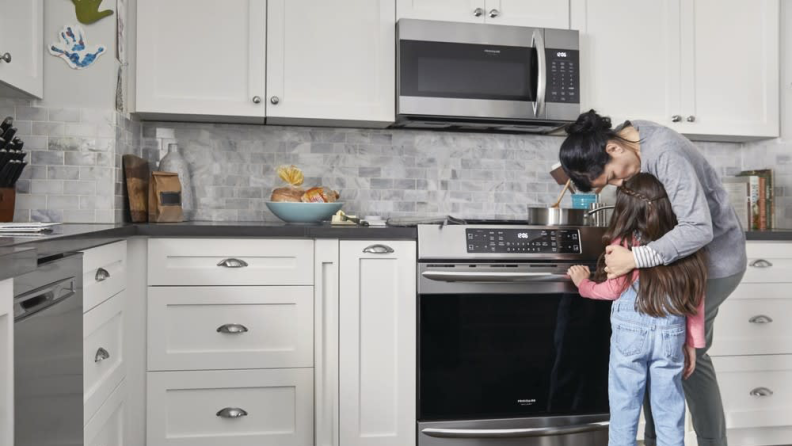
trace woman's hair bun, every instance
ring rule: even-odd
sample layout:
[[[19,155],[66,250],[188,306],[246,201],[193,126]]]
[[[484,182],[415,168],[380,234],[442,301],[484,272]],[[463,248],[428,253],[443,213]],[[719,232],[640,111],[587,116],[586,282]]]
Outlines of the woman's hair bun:
[[[596,133],[610,130],[612,126],[610,118],[601,116],[593,109],[579,115],[579,116],[575,122],[567,125],[565,129],[568,135]]]

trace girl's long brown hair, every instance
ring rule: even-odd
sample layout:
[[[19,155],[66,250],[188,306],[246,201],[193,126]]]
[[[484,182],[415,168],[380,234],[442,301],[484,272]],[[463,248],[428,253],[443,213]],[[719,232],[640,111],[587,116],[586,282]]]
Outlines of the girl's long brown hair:
[[[618,190],[614,212],[608,228],[603,237],[603,242],[608,246],[614,239],[620,239],[622,245],[632,249],[637,237],[643,246],[660,238],[675,227],[678,223],[663,185],[652,174],[640,173],[625,182]],[[653,317],[662,317],[668,315],[688,316],[695,315],[704,295],[707,278],[706,254],[703,249],[691,255],[664,266],[658,266],[639,270],[638,296],[636,302],[636,310]],[[608,277],[604,271],[605,258],[603,253],[598,262],[598,267],[594,277],[594,282],[604,282]],[[628,274],[625,278],[622,292],[632,285]]]

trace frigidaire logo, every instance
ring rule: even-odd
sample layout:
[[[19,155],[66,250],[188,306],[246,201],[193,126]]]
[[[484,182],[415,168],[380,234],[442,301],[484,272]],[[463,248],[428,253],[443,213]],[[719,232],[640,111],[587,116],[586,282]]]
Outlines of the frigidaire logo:
[[[499,50],[485,49],[484,51],[485,53],[494,54],[499,54],[502,52]]]
[[[535,403],[536,401],[536,399],[518,399],[517,402],[521,405],[531,405]]]

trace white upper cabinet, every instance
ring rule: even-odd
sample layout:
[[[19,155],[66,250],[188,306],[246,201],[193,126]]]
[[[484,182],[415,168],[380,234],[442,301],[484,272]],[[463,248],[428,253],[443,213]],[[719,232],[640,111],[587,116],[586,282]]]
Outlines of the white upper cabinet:
[[[697,0],[683,2],[682,19],[683,40],[682,51],[684,67],[693,67],[684,75],[685,83],[692,84],[683,94],[684,133],[703,136],[729,134],[751,137],[775,137],[779,135],[779,2],[772,0],[749,2],[738,0]]]
[[[268,0],[268,22],[267,75],[268,97],[266,103],[268,123],[277,124],[300,123],[316,125],[333,125],[341,121],[368,126],[386,127],[395,120],[395,31],[396,9],[395,0],[350,0],[342,2],[329,2],[325,0]]]
[[[569,29],[569,2],[565,0],[397,0],[397,18],[408,18],[430,20],[526,26]]]
[[[625,119],[648,119],[670,127],[694,139],[715,140],[745,140],[776,137],[779,133],[779,4],[777,0],[754,2],[703,0],[669,0],[647,1],[609,0],[571,0],[571,28],[581,31],[582,110],[593,108],[600,113],[611,116],[615,124]]]
[[[43,92],[43,0],[0,0],[0,93],[4,96],[11,91],[11,95],[16,96],[21,92],[22,96],[29,97],[42,98]]]
[[[150,117],[189,115],[202,115],[220,120],[263,123],[265,114],[266,16],[267,0],[224,0],[221,4],[213,0],[138,0],[137,21],[136,111]]]
[[[569,2],[556,0],[486,0],[486,23],[496,24],[564,29],[569,29]]]
[[[580,30],[581,88],[582,110],[595,109],[601,114],[612,117],[614,125],[628,119],[647,119],[680,130],[679,126],[673,122],[672,115],[680,113],[680,59],[679,44],[680,40],[679,23],[680,0],[656,0],[648,1],[622,0],[572,0],[572,29]]]
[[[484,23],[486,10],[485,0],[397,0],[397,15],[399,19],[404,18],[430,20],[462,22],[477,23]]]

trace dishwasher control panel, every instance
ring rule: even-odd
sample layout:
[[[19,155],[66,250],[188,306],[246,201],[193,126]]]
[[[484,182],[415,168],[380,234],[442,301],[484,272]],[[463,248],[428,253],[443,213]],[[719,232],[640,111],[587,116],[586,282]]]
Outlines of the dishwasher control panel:
[[[580,239],[580,234],[578,230],[560,229],[556,230],[548,229],[518,229],[508,228],[498,229],[466,228],[467,253],[532,254],[580,254],[582,250]]]

